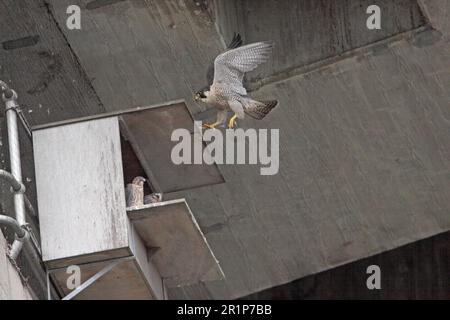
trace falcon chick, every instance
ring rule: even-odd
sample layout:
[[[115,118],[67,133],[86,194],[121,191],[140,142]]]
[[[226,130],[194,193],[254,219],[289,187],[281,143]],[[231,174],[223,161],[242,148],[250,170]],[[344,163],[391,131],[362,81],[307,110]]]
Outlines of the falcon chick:
[[[146,179],[140,176],[138,176],[133,179],[132,183],[128,184],[127,184],[125,192],[126,198],[126,206],[128,207],[141,206],[144,204],[144,183]]]
[[[148,204],[161,202],[162,200],[162,193],[151,193],[153,194],[149,194],[144,197],[144,204]]]
[[[212,124],[204,124],[203,127],[208,128],[213,128],[226,122],[228,109],[235,113],[228,122],[228,128],[234,128],[236,124],[236,118],[243,119],[246,114],[257,120],[261,120],[274,108],[278,105],[278,100],[273,100],[260,102],[253,99],[247,95],[247,92],[243,85],[243,78],[246,72],[252,71],[259,65],[267,60],[272,50],[273,45],[268,42],[259,42],[232,49],[227,51],[217,56],[214,62],[214,77],[213,82],[209,89],[204,89],[199,91],[195,94],[194,99],[213,106],[218,109],[216,122]]]

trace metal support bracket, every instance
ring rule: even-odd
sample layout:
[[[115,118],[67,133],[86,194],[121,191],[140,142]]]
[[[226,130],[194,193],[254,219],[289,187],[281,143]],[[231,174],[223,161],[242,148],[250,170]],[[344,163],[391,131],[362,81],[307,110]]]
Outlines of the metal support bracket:
[[[106,266],[96,273],[67,295],[60,300],[70,300],[72,299],[94,283],[99,279],[108,273],[121,263],[129,260],[133,260],[136,258],[133,256],[129,256],[127,257],[115,258],[107,261],[111,261]],[[66,269],[67,267],[60,268],[49,270],[47,270],[47,282],[48,300],[51,300],[50,285],[50,274],[54,272],[62,269]]]

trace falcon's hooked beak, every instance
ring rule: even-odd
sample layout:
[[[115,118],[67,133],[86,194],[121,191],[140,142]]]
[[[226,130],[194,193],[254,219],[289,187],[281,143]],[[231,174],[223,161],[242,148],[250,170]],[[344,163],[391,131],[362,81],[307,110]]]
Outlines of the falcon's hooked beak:
[[[207,93],[206,89],[202,89],[202,90],[197,91],[194,96],[194,100],[197,101],[205,101],[203,100],[207,98],[206,91]]]

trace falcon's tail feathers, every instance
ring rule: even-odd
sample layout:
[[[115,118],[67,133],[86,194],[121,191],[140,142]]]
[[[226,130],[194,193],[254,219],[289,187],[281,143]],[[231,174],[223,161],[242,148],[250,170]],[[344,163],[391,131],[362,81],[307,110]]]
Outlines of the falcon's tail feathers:
[[[244,109],[245,113],[255,119],[260,120],[264,118],[271,110],[278,106],[279,103],[278,100],[272,100],[268,101],[262,101],[264,102],[251,101],[257,103],[252,103],[249,107],[245,108]]]

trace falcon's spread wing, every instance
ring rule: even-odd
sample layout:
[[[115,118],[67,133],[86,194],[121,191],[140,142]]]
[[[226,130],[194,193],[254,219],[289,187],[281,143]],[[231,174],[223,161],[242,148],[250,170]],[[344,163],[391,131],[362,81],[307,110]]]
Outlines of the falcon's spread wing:
[[[215,59],[214,85],[226,86],[227,90],[243,95],[247,94],[242,82],[245,73],[253,70],[260,64],[266,62],[272,50],[272,43],[264,42],[258,42],[224,52]]]
[[[242,41],[241,37],[239,33],[234,33],[233,38],[229,45],[227,46],[227,50],[229,50],[237,48],[241,46],[242,45]],[[208,85],[211,86],[213,82],[214,78],[214,63],[215,62],[211,63],[207,71],[207,75],[206,76]]]

